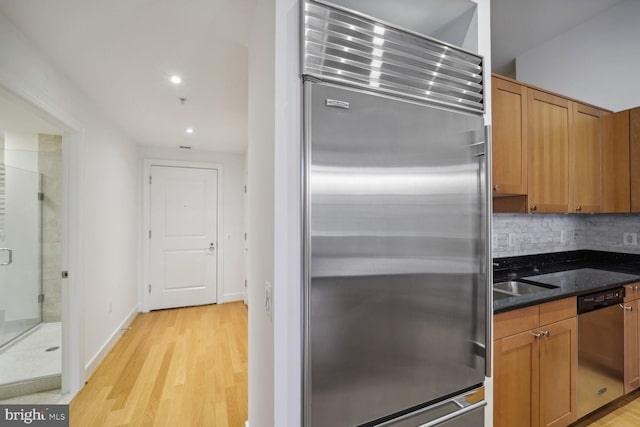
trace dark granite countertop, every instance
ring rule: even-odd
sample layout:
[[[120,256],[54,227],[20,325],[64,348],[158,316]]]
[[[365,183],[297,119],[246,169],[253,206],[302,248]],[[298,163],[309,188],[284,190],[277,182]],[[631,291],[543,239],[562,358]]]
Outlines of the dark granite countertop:
[[[499,258],[494,259],[494,283],[509,280],[520,279],[527,282],[539,283],[556,286],[557,288],[544,290],[533,294],[495,299],[493,304],[494,314],[572,296],[581,295],[622,286],[629,283],[640,282],[640,255],[585,250],[573,251],[515,257]]]

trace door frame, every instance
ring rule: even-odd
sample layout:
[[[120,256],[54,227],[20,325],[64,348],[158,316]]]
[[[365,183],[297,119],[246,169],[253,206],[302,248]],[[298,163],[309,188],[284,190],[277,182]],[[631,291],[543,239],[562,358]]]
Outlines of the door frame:
[[[223,256],[224,252],[223,203],[223,184],[224,178],[223,165],[219,163],[156,159],[143,159],[142,189],[143,209],[142,227],[140,234],[142,241],[142,281],[139,286],[140,297],[142,312],[149,312],[149,296],[145,289],[149,282],[150,272],[150,245],[148,234],[151,223],[151,195],[149,178],[152,166],[187,168],[210,169],[217,171],[217,218],[216,227],[217,231],[216,254],[216,304],[224,304],[224,284],[223,280],[224,274]]]
[[[61,322],[62,328],[61,344],[62,348],[61,361],[61,393],[73,396],[83,387],[86,378],[84,346],[84,322],[82,322],[83,296],[81,281],[83,276],[82,249],[81,181],[83,172],[82,147],[84,143],[84,125],[77,118],[51,101],[46,93],[24,83],[18,78],[7,73],[0,67],[0,86],[38,111],[62,129],[62,185],[61,230],[62,238],[61,271],[68,271],[68,277],[61,280]]]

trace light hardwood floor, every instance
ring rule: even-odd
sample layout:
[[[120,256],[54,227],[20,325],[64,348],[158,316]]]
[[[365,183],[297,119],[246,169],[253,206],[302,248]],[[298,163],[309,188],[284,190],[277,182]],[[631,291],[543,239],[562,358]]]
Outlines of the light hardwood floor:
[[[166,310],[140,314],[89,379],[87,383],[70,404],[70,425],[75,427],[122,426],[191,426],[242,427],[247,417],[247,308],[242,302]]]
[[[640,390],[637,390],[624,397],[613,402],[605,406],[599,410],[585,417],[570,426],[573,427],[636,427],[640,426]]]

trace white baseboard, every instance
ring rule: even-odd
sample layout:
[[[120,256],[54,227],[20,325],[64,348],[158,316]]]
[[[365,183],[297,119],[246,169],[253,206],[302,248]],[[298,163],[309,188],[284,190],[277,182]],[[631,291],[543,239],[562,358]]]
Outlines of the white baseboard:
[[[113,332],[109,338],[85,366],[85,378],[89,377],[107,354],[113,347],[120,338],[122,334],[122,330],[128,328],[137,315],[140,311],[140,306],[136,305],[133,309],[114,332]]]
[[[225,294],[224,296],[223,303],[233,302],[238,301],[242,301],[244,298],[244,292],[237,292],[239,293],[235,293]]]

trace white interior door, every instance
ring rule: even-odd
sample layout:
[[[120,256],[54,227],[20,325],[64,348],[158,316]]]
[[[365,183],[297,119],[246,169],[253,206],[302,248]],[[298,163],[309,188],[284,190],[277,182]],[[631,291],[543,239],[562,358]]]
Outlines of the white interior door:
[[[150,310],[216,303],[217,273],[217,169],[211,169],[159,166],[151,166],[150,233],[150,282],[148,288]]]

